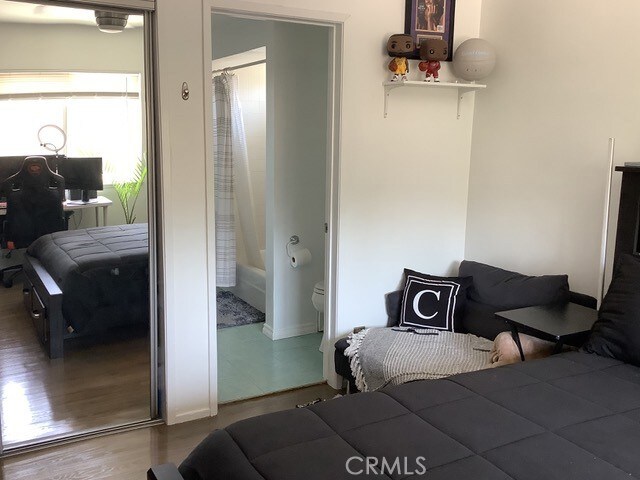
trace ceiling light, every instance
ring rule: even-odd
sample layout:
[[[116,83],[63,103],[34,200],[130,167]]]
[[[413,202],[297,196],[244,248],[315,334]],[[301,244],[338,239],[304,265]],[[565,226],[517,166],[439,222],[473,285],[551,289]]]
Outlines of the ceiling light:
[[[107,33],[115,33],[123,31],[127,24],[128,14],[106,11],[95,10],[95,15],[96,23],[100,31]]]

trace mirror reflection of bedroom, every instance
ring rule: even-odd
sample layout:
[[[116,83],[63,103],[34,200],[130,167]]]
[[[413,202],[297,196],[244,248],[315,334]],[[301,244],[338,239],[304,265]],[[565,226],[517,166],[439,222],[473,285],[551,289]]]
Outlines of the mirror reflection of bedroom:
[[[2,444],[5,450],[151,419],[150,300],[147,187],[147,138],[146,134],[144,16],[134,14],[5,1],[0,1],[0,213],[2,246],[0,300],[0,373]]]

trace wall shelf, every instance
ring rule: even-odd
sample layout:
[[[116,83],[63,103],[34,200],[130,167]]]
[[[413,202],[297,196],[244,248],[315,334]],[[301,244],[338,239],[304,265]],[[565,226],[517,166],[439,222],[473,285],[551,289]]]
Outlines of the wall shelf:
[[[463,96],[467,93],[487,88],[485,84],[451,82],[436,82],[414,81],[398,81],[394,82],[388,81],[383,82],[384,92],[384,117],[387,118],[388,106],[388,100],[390,91],[396,88],[410,87],[419,88],[452,89],[450,88],[457,89],[457,118],[460,119],[460,107]]]

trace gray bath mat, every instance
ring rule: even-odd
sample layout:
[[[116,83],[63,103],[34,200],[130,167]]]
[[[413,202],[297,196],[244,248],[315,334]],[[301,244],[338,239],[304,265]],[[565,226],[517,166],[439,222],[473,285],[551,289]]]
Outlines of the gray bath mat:
[[[265,314],[261,312],[228,291],[217,291],[217,328],[225,328],[256,323],[260,323],[265,321]]]

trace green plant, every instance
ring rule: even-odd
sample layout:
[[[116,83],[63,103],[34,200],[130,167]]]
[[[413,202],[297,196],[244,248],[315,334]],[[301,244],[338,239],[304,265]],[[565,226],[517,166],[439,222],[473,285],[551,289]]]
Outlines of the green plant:
[[[125,182],[114,182],[113,186],[117,194],[123,209],[126,223],[131,224],[135,222],[136,218],[134,214],[136,203],[147,174],[147,167],[146,158],[139,158],[134,170],[132,179]]]

